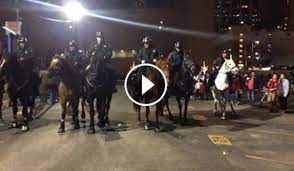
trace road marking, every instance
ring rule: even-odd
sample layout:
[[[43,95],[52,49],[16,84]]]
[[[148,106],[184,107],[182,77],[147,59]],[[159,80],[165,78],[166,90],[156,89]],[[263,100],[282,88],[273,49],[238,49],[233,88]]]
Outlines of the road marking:
[[[265,133],[275,135],[280,135],[294,137],[294,134],[283,133],[268,131],[264,130],[250,129],[248,130],[261,133]]]
[[[192,119],[198,121],[205,121],[208,119],[203,115],[192,115]]]
[[[217,145],[232,145],[232,143],[225,137],[221,135],[208,135],[208,136],[213,143]]]
[[[282,161],[271,159],[261,157],[248,155],[245,155],[246,158],[249,158],[259,160],[271,162],[283,164],[287,165],[294,166],[294,163],[292,162]]]

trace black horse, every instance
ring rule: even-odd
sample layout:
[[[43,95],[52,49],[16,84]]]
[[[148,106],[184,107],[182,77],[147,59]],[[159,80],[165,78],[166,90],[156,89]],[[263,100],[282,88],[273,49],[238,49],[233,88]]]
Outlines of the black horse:
[[[168,88],[168,90],[164,99],[164,103],[166,106],[169,114],[169,118],[171,121],[173,117],[169,108],[169,98],[173,96],[175,97],[178,103],[179,113],[179,122],[183,124],[186,123],[187,119],[187,113],[189,101],[194,89],[195,81],[196,66],[195,66],[194,62],[190,59],[185,59],[182,66],[180,76],[179,78],[178,76],[178,80],[175,80],[176,84]],[[183,117],[182,108],[183,106],[181,101],[182,97],[184,100],[184,115]],[[165,67],[159,67],[162,69]]]
[[[96,101],[96,111],[98,114],[98,121],[97,125],[101,128],[106,128],[110,125],[109,118],[108,116],[113,93],[115,88],[116,80],[114,73],[107,69],[105,63],[102,58],[101,60],[92,60],[87,68],[86,67],[85,78],[86,97],[90,110],[90,123],[88,131],[89,134],[93,134],[96,132],[95,129],[94,125],[95,105],[95,99]]]
[[[22,127],[22,131],[29,131],[29,121],[32,117],[35,99],[38,93],[38,88],[40,84],[40,81],[36,75],[32,70],[33,63],[32,58],[26,59],[17,59],[16,54],[10,54],[7,59],[1,70],[0,76],[6,76],[7,81],[8,85],[8,93],[10,100],[12,104],[13,116],[13,120],[12,127],[14,128],[18,127],[17,125],[18,99],[19,99],[23,107],[22,109],[23,121]],[[31,107],[29,114],[28,112],[28,107]]]

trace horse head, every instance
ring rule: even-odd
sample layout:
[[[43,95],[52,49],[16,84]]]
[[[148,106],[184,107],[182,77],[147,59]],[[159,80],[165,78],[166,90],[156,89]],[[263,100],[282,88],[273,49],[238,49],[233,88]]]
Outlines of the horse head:
[[[231,54],[229,59],[225,59],[225,61],[221,68],[219,72],[225,73],[229,73],[230,72],[234,74],[237,74],[239,70],[238,69],[238,68],[233,59],[232,55]]]
[[[156,66],[161,69],[165,76],[167,80],[168,83],[169,81],[169,73],[170,63],[168,58],[163,58],[159,59],[156,63]]]
[[[196,72],[196,67],[193,61],[190,59],[185,58],[183,62],[183,72],[187,74],[192,78],[195,76]]]
[[[60,55],[56,54],[52,59],[48,68],[49,76],[49,77],[52,76],[60,76],[62,74],[65,67],[65,59]]]

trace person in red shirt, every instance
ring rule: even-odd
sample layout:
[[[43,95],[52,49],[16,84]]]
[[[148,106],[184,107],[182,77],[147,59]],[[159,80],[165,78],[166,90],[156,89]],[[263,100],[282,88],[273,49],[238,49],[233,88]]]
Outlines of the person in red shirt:
[[[249,104],[253,106],[255,101],[255,91],[254,93],[255,89],[254,90],[255,86],[255,74],[256,73],[252,72],[250,73],[250,77],[247,78],[247,83],[246,81],[247,89],[247,93]]]
[[[269,90],[268,99],[269,104],[270,102],[270,112],[272,112],[276,111],[275,98],[276,97],[279,83],[278,79],[277,74],[273,74],[273,75],[272,79],[270,79],[267,86],[268,86]]]

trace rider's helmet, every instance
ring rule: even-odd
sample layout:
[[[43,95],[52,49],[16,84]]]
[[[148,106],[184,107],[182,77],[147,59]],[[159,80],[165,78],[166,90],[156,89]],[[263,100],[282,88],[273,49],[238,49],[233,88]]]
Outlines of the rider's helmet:
[[[104,33],[102,32],[96,32],[96,38],[99,37],[103,39],[104,39]]]
[[[146,44],[150,45],[152,42],[152,38],[148,36],[144,36],[146,37],[143,37],[142,42],[142,44]]]
[[[28,42],[26,37],[20,37],[17,42],[18,42],[18,44],[24,43],[25,44]]]
[[[178,49],[179,50],[183,50],[183,43],[180,41],[176,41],[178,42],[175,42],[174,46],[176,50]]]
[[[78,46],[75,40],[71,40],[68,44],[68,47],[69,51],[76,51],[78,48]]]

